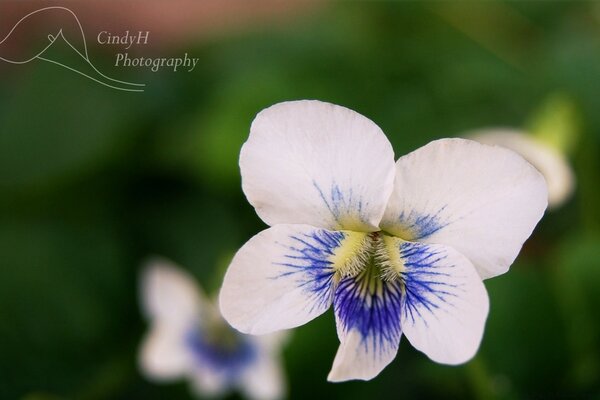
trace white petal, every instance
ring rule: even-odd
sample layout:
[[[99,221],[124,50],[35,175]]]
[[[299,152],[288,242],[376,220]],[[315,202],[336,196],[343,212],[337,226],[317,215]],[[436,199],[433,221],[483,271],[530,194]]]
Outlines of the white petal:
[[[243,191],[260,216],[268,225],[285,223],[296,224],[307,224],[328,229],[346,229],[358,231],[376,231],[393,186],[394,166],[394,157],[391,145],[379,127],[365,117],[344,107],[322,102],[305,100],[279,103],[259,113],[252,124],[250,135],[241,152],[240,161]]]
[[[403,261],[404,295],[402,301],[401,323],[404,334],[414,347],[423,352],[434,361],[446,364],[459,364],[467,361],[475,355],[481,341],[489,307],[489,302],[486,290],[475,269],[468,259],[450,247],[441,245],[428,245],[412,242],[403,242],[398,244],[399,256]]]
[[[151,328],[150,332],[144,340],[139,355],[139,364],[142,371],[148,378],[160,381],[170,380],[182,377],[189,371],[192,362],[185,347],[184,332],[167,324],[155,323]]]
[[[541,174],[520,156],[509,150],[462,139],[445,139],[432,142],[398,160],[395,187],[381,224],[382,229],[406,240],[450,245],[464,255],[474,264],[482,278],[489,278],[506,272],[543,214],[547,204],[547,193],[545,181]]]
[[[369,267],[357,276],[342,279],[336,289],[334,300],[337,330],[341,344],[336,355],[328,380],[336,382],[354,379],[369,380],[378,375],[396,356],[401,336],[400,318],[401,310],[401,290],[398,282],[383,282],[374,271],[375,267]]]
[[[281,330],[279,331],[265,335],[252,336],[259,347],[263,349],[267,352],[279,352],[281,348],[287,345],[292,335],[292,330]]]
[[[210,369],[211,368],[196,368],[190,376],[193,390],[202,397],[216,397],[225,393],[231,389],[230,384],[226,376]]]
[[[240,387],[246,394],[248,398],[259,400],[275,400],[283,397],[285,390],[285,386],[282,371],[280,364],[279,355],[271,352],[263,351],[257,354],[257,359],[246,369],[241,378],[240,383]]]
[[[548,199],[549,207],[554,208],[560,206],[572,195],[575,185],[575,178],[572,169],[564,156],[550,147],[526,133],[514,130],[500,128],[479,131],[471,134],[470,138],[484,144],[501,146],[517,152],[541,172],[547,182],[548,190]]]
[[[220,295],[220,308],[223,316],[233,327],[244,333],[263,334],[299,326],[313,319],[327,310],[331,304],[333,289],[333,272],[331,257],[344,239],[344,233],[324,230],[305,225],[277,225],[254,236],[236,254],[225,276]]]
[[[158,319],[166,323],[185,326],[189,326],[190,321],[201,319],[201,313],[204,302],[202,295],[193,278],[188,274],[171,263],[163,259],[156,258],[148,262],[142,272],[141,281],[141,297],[142,306],[148,318],[153,319]]]

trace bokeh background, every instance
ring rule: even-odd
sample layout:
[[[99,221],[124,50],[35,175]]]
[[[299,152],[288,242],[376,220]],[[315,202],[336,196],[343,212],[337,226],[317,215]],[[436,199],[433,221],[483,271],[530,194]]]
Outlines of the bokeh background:
[[[87,36],[91,60],[109,76],[147,84],[145,93],[126,93],[107,88],[55,65],[40,61],[21,65],[0,64],[0,398],[35,400],[66,399],[183,399],[191,397],[187,382],[158,385],[144,379],[136,367],[137,352],[147,325],[139,310],[137,281],[142,263],[150,255],[164,255],[192,272],[207,292],[217,292],[229,258],[250,236],[265,228],[241,192],[237,157],[255,113],[274,103],[294,99],[318,99],[344,105],[372,118],[387,133],[398,157],[434,139],[461,135],[465,130],[498,126],[553,126],[568,143],[568,155],[577,176],[577,192],[563,207],[546,214],[508,274],[485,282],[491,297],[491,309],[481,349],[474,360],[457,368],[434,364],[403,340],[396,360],[371,382],[327,383],[326,378],[338,345],[332,312],[297,330],[284,353],[291,398],[516,399],[600,398],[600,44],[600,3],[591,1],[455,2],[197,2],[0,2],[0,7],[0,38],[27,12],[48,4],[66,5],[79,15]],[[131,49],[130,55],[170,57],[186,53],[201,60],[193,72],[113,67],[119,46],[98,46],[94,37],[104,29],[119,34],[127,30],[150,30],[150,45]],[[3,45],[11,51],[26,52],[38,46],[34,34]],[[68,49],[56,49],[55,58],[74,60]],[[47,34],[43,24],[34,32]]]

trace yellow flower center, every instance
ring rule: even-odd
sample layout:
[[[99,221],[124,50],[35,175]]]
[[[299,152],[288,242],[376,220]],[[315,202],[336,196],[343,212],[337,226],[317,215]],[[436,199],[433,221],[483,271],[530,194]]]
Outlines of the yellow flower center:
[[[383,232],[364,233],[351,231],[342,231],[344,238],[341,242],[340,246],[333,250],[333,254],[329,258],[336,273],[336,280],[348,277],[354,277],[364,272],[369,266],[373,266],[373,273],[376,273],[380,279],[388,281],[394,280],[400,277],[405,270],[404,262],[400,255],[399,247],[405,241],[397,237],[389,235]]]

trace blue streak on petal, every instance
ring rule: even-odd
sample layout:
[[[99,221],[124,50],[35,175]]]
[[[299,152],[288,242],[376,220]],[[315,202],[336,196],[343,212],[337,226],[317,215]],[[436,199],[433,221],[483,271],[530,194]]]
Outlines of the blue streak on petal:
[[[400,317],[401,313],[401,290],[399,282],[384,282],[374,272],[375,267],[371,266],[357,276],[342,279],[336,288],[334,300],[334,311],[342,330],[346,334],[353,330],[358,331],[362,338],[361,342],[362,350],[376,358],[381,357],[385,354],[397,350],[401,335]]]
[[[250,341],[247,337],[232,330],[226,332],[226,336],[232,335],[230,343],[218,343],[222,337],[216,336],[211,339],[203,330],[196,326],[187,332],[184,339],[187,347],[191,353],[193,359],[199,368],[204,368],[208,369],[224,378],[229,385],[233,384],[239,377],[243,371],[256,360],[258,350],[255,344]]]
[[[405,295],[403,299],[403,313],[414,323],[415,319],[419,318],[426,322],[425,314],[431,314],[435,316],[435,312],[445,312],[450,308],[454,307],[453,299],[457,297],[457,291],[461,289],[450,281],[451,277],[446,268],[454,268],[454,265],[442,264],[447,255],[440,250],[434,250],[429,246],[421,243],[403,242],[399,247],[400,255],[403,259],[405,270],[402,274]]]
[[[313,186],[317,191],[320,197],[338,224],[342,227],[344,218],[350,216],[356,217],[362,222],[366,222],[368,218],[364,215],[363,206],[368,206],[368,203],[364,205],[361,198],[356,199],[351,188],[345,191],[344,192],[335,181],[332,181],[329,191],[324,191],[314,179],[313,182]]]
[[[406,212],[402,211],[398,218],[398,224],[402,226],[406,230],[412,232],[412,237],[404,239],[411,240],[419,240],[428,237],[450,224],[450,222],[443,222],[441,218],[441,214],[447,206],[445,205],[436,212],[431,214],[421,214],[413,210]]]
[[[333,281],[334,271],[332,263],[329,259],[334,253],[336,248],[340,247],[345,236],[343,232],[316,229],[312,232],[290,237],[292,245],[277,244],[284,246],[286,250],[282,260],[273,263],[282,268],[276,276],[270,279],[294,278],[297,287],[301,288],[308,294],[312,310],[329,306],[333,293]]]

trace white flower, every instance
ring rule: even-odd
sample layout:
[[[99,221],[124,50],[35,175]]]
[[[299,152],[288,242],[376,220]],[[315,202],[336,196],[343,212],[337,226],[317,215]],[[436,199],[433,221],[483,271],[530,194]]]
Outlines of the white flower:
[[[142,372],[149,378],[156,381],[169,381],[185,377],[191,380],[194,388],[200,395],[222,395],[229,389],[237,387],[251,399],[277,399],[283,397],[284,385],[279,359],[279,351],[284,337],[280,333],[261,337],[243,335],[233,329],[222,319],[217,310],[202,294],[188,274],[164,260],[154,260],[147,265],[143,272],[141,282],[141,303],[151,325],[150,330],[141,348],[139,361]]]
[[[475,131],[469,133],[465,136],[484,144],[501,146],[517,152],[541,172],[547,182],[548,190],[548,198],[549,208],[556,208],[563,204],[573,193],[575,185],[575,176],[566,158],[558,151],[531,135],[521,131],[508,128],[493,128]]]
[[[259,113],[252,125],[250,135],[241,152],[240,161],[243,190],[260,217],[271,226],[248,241],[235,256],[227,271],[219,299],[224,318],[243,333],[264,334],[301,325],[324,313],[333,304],[340,344],[328,380],[371,379],[395,358],[402,333],[419,350],[439,363],[456,364],[469,360],[478,349],[488,311],[488,297],[481,279],[505,273],[545,211],[547,194],[544,179],[529,163],[512,151],[462,139],[437,140],[399,159],[395,165],[392,147],[383,133],[372,121],[344,107],[316,101],[297,101],[277,104]]]

